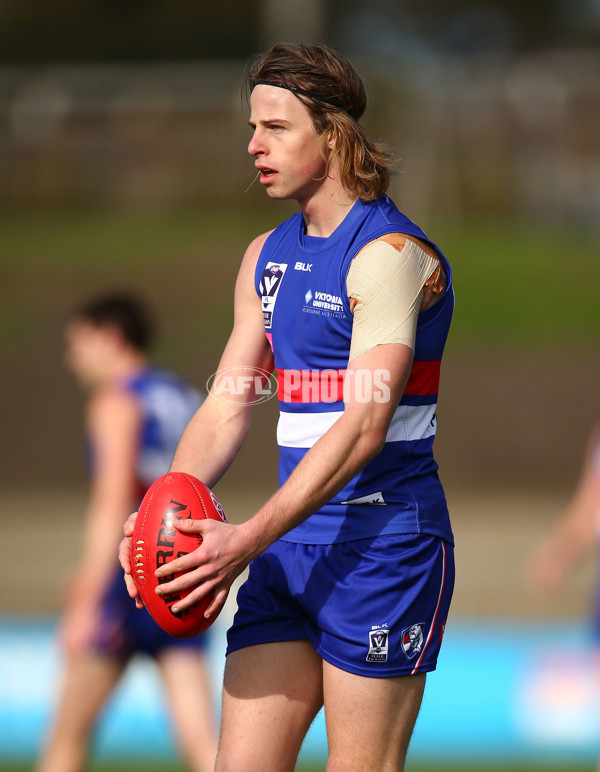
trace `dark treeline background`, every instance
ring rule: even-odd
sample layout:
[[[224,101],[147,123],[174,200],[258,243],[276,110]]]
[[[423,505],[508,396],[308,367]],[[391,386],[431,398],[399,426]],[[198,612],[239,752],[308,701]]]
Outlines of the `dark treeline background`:
[[[4,0],[0,7],[0,63],[24,64],[123,61],[221,59],[249,56],[269,42],[281,19],[288,19],[290,37],[304,36],[307,30],[317,30],[320,38],[352,52],[389,51],[397,45],[434,49],[441,52],[498,51],[522,52],[557,46],[564,47],[594,46],[600,41],[600,5],[597,0],[500,0],[484,3],[473,0],[370,0],[308,0],[304,3],[261,0],[229,0],[225,3],[209,3],[196,0],[52,0]]]

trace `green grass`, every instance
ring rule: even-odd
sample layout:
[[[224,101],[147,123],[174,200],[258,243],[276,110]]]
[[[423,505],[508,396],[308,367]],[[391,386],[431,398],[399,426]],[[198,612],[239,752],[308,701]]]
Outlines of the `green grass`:
[[[518,347],[597,343],[600,330],[600,231],[593,233],[564,228],[514,223],[499,224],[487,222],[458,227],[439,226],[433,234],[449,257],[454,271],[457,302],[450,344],[463,345],[484,343],[503,346],[507,344]]]
[[[229,325],[233,285],[241,255],[252,237],[276,224],[290,211],[287,205],[274,204],[266,210],[229,213],[222,211],[172,211],[149,213],[96,210],[14,211],[0,215],[0,276],[10,276],[8,301],[0,318],[0,344],[3,330],[27,325],[27,299],[33,304],[40,291],[46,293],[50,281],[53,297],[68,296],[74,287],[94,287],[107,282],[136,282],[151,289],[159,287],[169,299],[178,289],[186,303],[194,295],[197,307],[210,306],[213,325]],[[576,229],[507,222],[476,222],[455,224],[424,224],[449,257],[455,274],[457,306],[450,344],[457,347],[474,345],[523,346],[597,342],[600,329],[600,232],[582,232]]]

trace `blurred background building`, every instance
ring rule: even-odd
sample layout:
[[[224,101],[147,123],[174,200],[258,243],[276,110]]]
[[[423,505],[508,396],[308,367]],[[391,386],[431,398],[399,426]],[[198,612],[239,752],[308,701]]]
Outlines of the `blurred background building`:
[[[4,205],[106,204],[124,206],[175,206],[244,201],[245,137],[240,85],[246,59],[276,39],[325,40],[351,57],[365,78],[372,103],[366,118],[369,129],[399,151],[415,216],[514,215],[591,224],[599,208],[600,6],[597,0],[545,0],[470,2],[463,0],[388,1],[330,0],[231,0],[226,7],[183,0],[69,1],[4,0],[0,8],[0,202]]]

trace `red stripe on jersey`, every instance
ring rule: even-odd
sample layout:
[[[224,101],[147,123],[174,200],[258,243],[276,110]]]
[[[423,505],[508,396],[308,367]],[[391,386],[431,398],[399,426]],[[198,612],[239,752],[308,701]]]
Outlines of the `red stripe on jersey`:
[[[325,402],[330,403],[343,401],[345,370],[294,370],[277,368],[279,401],[295,403],[308,403]]]
[[[440,370],[441,360],[434,360],[430,361],[414,361],[411,370],[404,394],[416,396],[423,396],[437,394],[439,389]]]

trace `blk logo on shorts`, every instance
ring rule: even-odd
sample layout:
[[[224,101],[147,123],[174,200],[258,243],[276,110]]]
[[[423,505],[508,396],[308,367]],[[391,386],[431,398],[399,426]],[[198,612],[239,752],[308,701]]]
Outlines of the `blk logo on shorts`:
[[[377,629],[369,631],[369,650],[365,660],[368,662],[387,662],[389,641],[389,631],[384,629]]]
[[[408,659],[411,659],[422,651],[424,640],[424,627],[423,623],[418,623],[405,628],[402,633],[402,647],[405,654]]]

